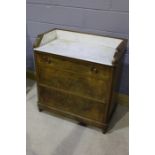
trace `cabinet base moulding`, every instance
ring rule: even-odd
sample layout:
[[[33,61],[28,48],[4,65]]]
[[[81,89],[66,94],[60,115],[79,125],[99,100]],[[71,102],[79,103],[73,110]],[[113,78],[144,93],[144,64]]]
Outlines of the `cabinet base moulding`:
[[[76,120],[79,124],[80,125],[87,126],[91,125],[89,126],[94,126],[102,129],[102,131],[105,131],[102,133],[105,133],[106,130],[107,132],[108,124],[106,124],[99,122],[91,120],[87,118],[85,118],[75,114],[69,112],[63,111],[59,109],[54,108],[40,103],[38,103],[38,109],[41,113],[43,111],[52,112],[49,114],[59,116],[61,119],[61,117],[65,119],[68,118],[73,119],[71,120]]]

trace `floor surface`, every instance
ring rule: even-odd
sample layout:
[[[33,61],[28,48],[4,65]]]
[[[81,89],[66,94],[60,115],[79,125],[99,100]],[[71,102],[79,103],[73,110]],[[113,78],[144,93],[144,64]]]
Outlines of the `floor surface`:
[[[27,141],[27,155],[128,155],[129,132],[128,121],[129,114],[128,113],[128,107],[121,106],[119,105],[116,110],[111,121],[110,128],[107,134],[102,134],[101,130],[97,128],[89,127],[84,127],[77,124],[77,122],[49,114],[46,112],[39,112],[37,106],[37,94],[35,81],[27,80],[27,120],[26,119],[27,126],[27,131],[26,135]]]

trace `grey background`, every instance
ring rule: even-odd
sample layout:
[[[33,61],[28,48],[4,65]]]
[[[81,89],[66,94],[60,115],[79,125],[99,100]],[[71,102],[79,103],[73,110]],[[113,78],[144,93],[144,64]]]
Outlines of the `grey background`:
[[[49,30],[53,28],[59,28],[79,31],[111,36],[116,37],[128,38],[129,32],[128,34],[129,28],[129,21],[128,0],[27,0],[27,33],[26,38],[27,42],[26,63],[26,69],[34,70],[33,55],[32,49],[32,45],[38,34]],[[128,89],[129,81],[129,51],[127,47],[124,59],[123,72],[121,78],[121,82],[120,87],[118,91],[125,94],[129,94],[129,87]]]

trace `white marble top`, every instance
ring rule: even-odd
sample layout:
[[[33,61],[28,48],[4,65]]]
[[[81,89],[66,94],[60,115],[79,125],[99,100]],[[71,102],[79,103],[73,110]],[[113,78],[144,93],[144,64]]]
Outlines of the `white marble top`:
[[[67,31],[59,30],[55,30],[53,33],[53,31],[48,34],[44,35],[43,39],[41,43],[40,47],[35,48],[34,50],[60,55],[73,58],[80,59],[92,62],[108,65],[112,65],[113,56],[116,51],[116,49],[122,41],[121,39],[117,39],[99,36],[93,35],[84,34],[80,33]]]

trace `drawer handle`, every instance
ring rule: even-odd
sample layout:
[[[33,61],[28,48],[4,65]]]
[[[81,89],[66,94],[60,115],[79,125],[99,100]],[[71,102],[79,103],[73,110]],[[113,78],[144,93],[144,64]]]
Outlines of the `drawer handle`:
[[[52,61],[50,61],[52,60],[47,57],[45,56],[44,55],[43,59],[45,63],[51,64]]]
[[[93,73],[98,73],[98,69],[96,67],[92,67],[91,70]]]

